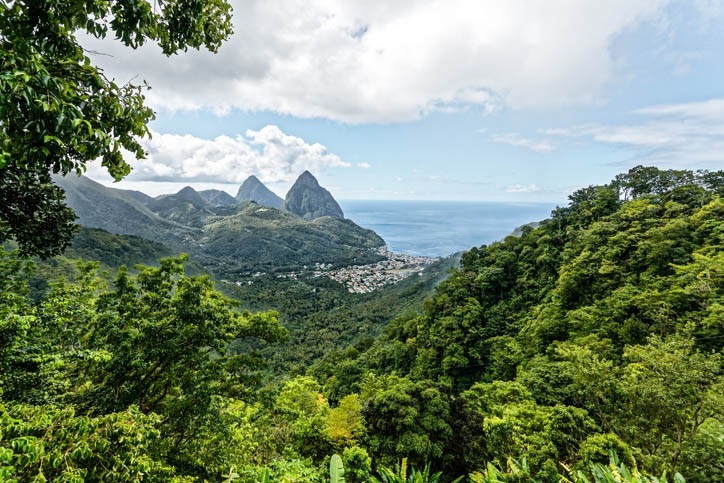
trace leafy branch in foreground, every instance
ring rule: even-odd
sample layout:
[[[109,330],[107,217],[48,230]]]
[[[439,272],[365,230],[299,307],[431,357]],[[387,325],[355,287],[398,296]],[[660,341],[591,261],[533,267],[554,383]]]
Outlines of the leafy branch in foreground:
[[[124,149],[137,159],[146,156],[139,140],[149,134],[147,125],[154,117],[152,110],[144,104],[143,86],[131,84],[120,85],[106,77],[102,70],[96,66],[78,41],[77,32],[81,31],[100,39],[111,33],[126,46],[134,49],[148,41],[156,42],[167,56],[191,47],[216,51],[231,32],[231,6],[224,0],[162,0],[151,2],[144,0],[69,0],[0,0],[0,243],[14,237],[23,252],[46,257],[59,253],[72,239],[74,214],[63,202],[63,191],[52,183],[50,173],[83,173],[88,162],[99,159],[114,179],[120,180],[132,170],[122,155]]]

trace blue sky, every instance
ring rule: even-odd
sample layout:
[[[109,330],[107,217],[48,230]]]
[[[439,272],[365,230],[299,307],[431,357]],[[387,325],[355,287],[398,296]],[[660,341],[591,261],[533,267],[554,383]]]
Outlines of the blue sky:
[[[339,199],[412,199],[564,202],[571,190],[603,182],[639,163],[667,168],[724,170],[724,9],[719,2],[647,0],[609,1],[445,1],[349,2],[334,0],[250,0],[234,3],[236,35],[215,55],[196,51],[166,59],[152,45],[132,52],[111,41],[84,40],[91,49],[109,54],[94,59],[119,81],[146,79],[153,88],[146,94],[158,117],[152,124],[153,138],[145,142],[149,158],[131,162],[135,171],[116,187],[139,189],[154,194],[175,191],[186,185],[224,189],[233,194],[245,177],[253,173],[282,196],[299,173],[307,168]],[[98,166],[91,166],[87,175],[110,184]]]

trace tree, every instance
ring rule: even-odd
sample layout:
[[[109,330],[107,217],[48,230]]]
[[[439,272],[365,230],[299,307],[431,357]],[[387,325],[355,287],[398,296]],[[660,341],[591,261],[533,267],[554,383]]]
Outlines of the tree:
[[[712,420],[721,423],[724,418],[724,378],[721,374],[721,354],[713,353],[708,354],[695,351],[693,340],[676,336],[665,340],[653,335],[647,345],[627,346],[623,357],[630,362],[625,368],[622,380],[623,407],[626,412],[626,425],[620,425],[627,437],[627,441],[636,441],[644,454],[642,459],[644,464],[649,460],[677,469],[680,457],[688,442],[696,437],[702,424]]]
[[[0,436],[0,480],[8,482],[29,481],[62,481],[71,482],[94,481],[118,482],[167,481],[181,482],[193,480],[174,476],[175,469],[164,462],[159,450],[160,433],[156,427],[160,419],[158,415],[145,415],[133,406],[122,412],[93,417],[76,414],[73,408],[62,408],[16,404],[4,404],[0,401],[0,427],[4,428]]]
[[[332,443],[341,449],[347,447],[352,446],[364,432],[364,420],[362,416],[362,407],[358,394],[351,394],[346,396],[340,401],[339,406],[330,410],[327,423],[327,432]]]
[[[236,338],[252,337],[269,342],[285,340],[287,331],[278,325],[276,313],[240,313],[234,310],[235,302],[217,292],[208,277],[188,277],[184,275],[183,257],[161,259],[159,268],[143,267],[138,277],[132,277],[122,267],[115,281],[115,290],[100,294],[96,302],[96,322],[81,339],[110,353],[88,369],[88,377],[95,381],[95,387],[88,392],[87,406],[107,411],[121,410],[135,404],[144,412],[156,412],[170,418],[178,434],[189,438],[188,428],[209,409],[213,395],[247,397],[259,378],[256,371],[261,364],[261,359],[253,354],[231,354],[228,344]]]
[[[8,253],[0,244],[0,395],[7,393],[8,389],[18,385],[25,384],[26,378],[24,372],[18,371],[18,367],[27,367],[28,363],[25,346],[27,341],[27,336],[35,322],[35,313],[28,298],[29,291],[26,281],[32,269],[32,263],[17,256],[15,252]]]
[[[82,30],[97,38],[104,38],[111,32],[127,47],[136,48],[148,41],[155,41],[167,56],[189,48],[206,48],[215,52],[231,32],[231,8],[226,0],[41,0],[0,1],[0,243],[14,237],[24,253],[49,257],[62,251],[72,238],[74,214],[63,202],[63,191],[52,183],[51,174],[83,173],[88,162],[99,159],[114,179],[120,180],[132,170],[122,155],[124,149],[139,159],[145,155],[139,139],[149,134],[147,124],[155,115],[144,103],[143,86],[131,84],[119,85],[107,78],[102,70],[93,64],[88,54],[78,42],[76,33]]]
[[[360,397],[364,409],[363,414],[367,423],[367,434],[366,441],[374,459],[384,464],[393,463],[400,458],[408,456],[413,463],[422,465],[424,462],[441,458],[444,451],[444,442],[451,437],[452,432],[448,422],[450,418],[449,409],[449,398],[430,380],[415,382],[408,378],[394,375],[378,376],[369,372],[363,381]]]
[[[98,423],[131,410],[148,416],[149,428],[160,431],[156,457],[180,472],[210,479],[227,467],[229,446],[236,436],[234,424],[243,419],[243,413],[236,416],[231,413],[240,400],[252,400],[262,375],[263,361],[257,351],[232,352],[228,346],[234,339],[251,338],[268,342],[284,341],[288,332],[278,324],[276,312],[254,313],[236,311],[236,303],[220,294],[207,276],[192,277],[184,275],[183,257],[161,259],[159,268],[137,266],[138,274],[133,276],[122,266],[112,286],[98,276],[96,262],[80,263],[73,280],[54,283],[51,292],[33,307],[22,296],[27,290],[22,280],[24,265],[0,251],[0,290],[0,315],[7,315],[7,323],[0,322],[0,383],[5,401],[26,406],[40,414],[55,407],[72,408],[79,415],[99,417]],[[42,448],[49,453],[67,443],[55,438]],[[88,468],[86,458],[73,461],[81,468]],[[0,413],[0,433],[8,434],[4,427]],[[69,425],[81,421],[69,414]],[[12,437],[22,438],[27,431],[23,429]],[[237,445],[234,455],[249,447]],[[30,469],[45,471],[40,463]]]
[[[275,409],[279,413],[278,422],[281,429],[280,435],[284,435],[284,450],[293,447],[302,455],[319,458],[330,453],[331,447],[327,431],[329,412],[329,405],[321,392],[321,388],[318,382],[309,376],[299,376],[289,380],[285,383],[276,400]]]

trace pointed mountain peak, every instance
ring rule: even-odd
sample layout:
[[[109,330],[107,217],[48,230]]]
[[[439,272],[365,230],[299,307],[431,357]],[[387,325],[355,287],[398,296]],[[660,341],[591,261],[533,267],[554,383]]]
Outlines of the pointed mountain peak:
[[[246,178],[246,179],[242,184],[240,188],[240,189],[244,187],[251,186],[256,186],[260,185],[264,186],[262,182],[254,175],[253,174]]]
[[[250,175],[243,183],[237,192],[236,199],[240,201],[254,201],[261,205],[281,209],[283,205],[283,200],[266,187],[255,175]]]
[[[319,188],[320,186],[317,179],[306,169],[297,179],[295,182],[295,185],[302,185],[315,188]]]
[[[308,171],[304,171],[298,178],[286,196],[284,204],[284,209],[308,220],[318,218],[324,216],[329,216],[337,218],[344,218],[344,215],[340,207],[329,191],[320,186],[316,178]]]

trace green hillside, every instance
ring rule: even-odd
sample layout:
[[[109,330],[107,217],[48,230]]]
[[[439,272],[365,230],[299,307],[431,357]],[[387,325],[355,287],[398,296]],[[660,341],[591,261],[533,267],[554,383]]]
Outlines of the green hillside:
[[[536,229],[525,228],[520,236],[468,251],[462,256],[461,267],[437,287],[422,315],[398,319],[367,351],[348,353],[347,359],[333,354],[313,372],[319,380],[344,379],[346,392],[359,392],[365,402],[369,449],[376,459],[414,458],[420,464],[431,459],[451,471],[479,468],[491,460],[504,467],[508,458],[526,459],[533,472],[553,481],[562,464],[584,467],[593,459],[606,464],[609,450],[615,450],[648,471],[678,470],[694,481],[721,481],[724,476],[724,384],[721,361],[724,327],[724,173],[668,171],[639,167],[603,186],[594,186],[574,192],[569,206],[558,209]],[[378,374],[372,378],[346,379],[346,367]],[[403,407],[390,403],[391,397],[411,399]],[[435,402],[421,403],[426,390]],[[419,412],[410,419],[404,414],[412,408]]]
[[[234,215],[211,217],[205,223],[202,236],[198,241],[200,247],[196,252],[213,271],[221,276],[232,276],[253,271],[290,271],[316,262],[332,264],[336,266],[359,265],[375,262],[383,258],[376,252],[385,242],[372,231],[359,227],[351,221],[325,217],[307,221],[293,214],[251,202],[242,202]]]
[[[64,255],[69,258],[78,258],[86,260],[96,260],[107,266],[116,268],[125,265],[131,267],[136,264],[156,264],[160,258],[167,257],[173,254],[170,248],[160,243],[148,240],[132,235],[114,235],[104,230],[94,228],[80,227],[73,239],[71,245]]]
[[[304,374],[313,363],[330,352],[353,345],[366,348],[392,319],[406,313],[419,314],[423,300],[430,295],[437,284],[447,276],[447,272],[458,263],[459,257],[451,256],[428,266],[421,276],[412,276],[396,284],[365,294],[350,293],[346,287],[325,277],[304,276],[297,279],[279,278],[269,275],[254,278],[253,284],[221,283],[218,288],[241,303],[243,307],[253,311],[262,310],[274,310],[279,312],[280,323],[289,331],[289,338],[284,344],[268,347],[262,353],[267,361],[271,379],[287,378],[291,374]]]

